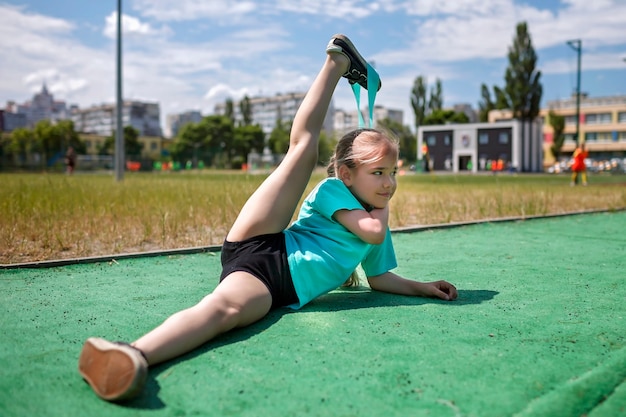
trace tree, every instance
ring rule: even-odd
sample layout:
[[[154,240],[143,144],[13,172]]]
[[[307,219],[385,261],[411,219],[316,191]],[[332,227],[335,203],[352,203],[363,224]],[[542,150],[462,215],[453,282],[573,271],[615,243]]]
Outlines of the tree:
[[[61,137],[62,147],[65,151],[69,146],[73,147],[77,154],[86,154],[86,146],[84,142],[80,138],[77,132],[75,131],[74,122],[70,120],[59,120],[54,127],[58,131],[58,135]]]
[[[423,125],[439,125],[449,123],[454,123],[458,124],[465,123],[469,123],[469,118],[465,113],[461,112],[456,112],[453,110],[437,110],[432,112],[424,118]]]
[[[49,119],[45,119],[37,122],[35,125],[33,130],[36,144],[33,150],[42,154],[43,157],[42,162],[44,162],[56,152],[63,152],[61,142],[61,138]]]
[[[217,115],[204,117],[200,123],[207,135],[208,143],[211,152],[217,156],[221,156],[224,160],[224,165],[230,165],[233,156],[234,134],[234,125],[232,121],[226,117]],[[213,164],[222,165],[214,160]]]
[[[429,112],[437,111],[442,109],[443,105],[443,100],[442,85],[441,80],[437,77],[435,84],[431,89],[430,93],[430,97],[428,105]]]
[[[132,156],[136,157],[140,156],[143,149],[143,144],[139,140],[139,131],[131,126],[125,126],[123,129],[123,135],[125,156]],[[97,154],[104,155],[113,155],[115,152],[115,137],[113,133],[107,137],[99,149]]]
[[[513,113],[513,117],[525,121],[531,121],[535,119],[539,112],[542,93],[542,86],[540,82],[541,72],[536,70],[537,56],[532,45],[526,22],[517,24],[516,35],[508,53],[509,65],[505,73],[505,86],[504,90],[509,105]]]
[[[243,162],[247,160],[247,155],[252,152],[262,152],[264,146],[265,134],[259,125],[249,125],[247,126],[239,126],[234,129],[233,154],[233,160],[237,159],[239,161]]]
[[[553,143],[550,149],[555,159],[558,160],[561,153],[561,149],[563,145],[565,139],[565,135],[563,134],[565,127],[565,117],[561,115],[556,114],[553,110],[550,110],[548,116],[548,120],[553,130]]]
[[[248,126],[252,124],[253,119],[252,114],[252,106],[251,106],[249,97],[246,94],[243,99],[240,102],[240,109],[242,116],[243,124],[244,126]]]
[[[509,109],[510,107],[505,91],[497,86],[493,86],[495,102],[491,100],[491,96],[488,86],[482,83],[481,88],[481,93],[482,101],[479,102],[479,121],[483,122],[487,122],[488,118],[489,112],[496,109],[498,110]]]
[[[193,163],[196,167],[200,157],[204,160],[209,160],[212,165],[223,163],[216,160],[216,156],[221,156],[225,164],[230,164],[233,152],[234,138],[234,126],[232,120],[225,116],[219,115],[205,116],[199,123],[190,123],[185,125],[172,145],[170,150],[175,159],[188,159],[193,158]]]
[[[512,108],[508,97],[507,96],[506,92],[499,87],[494,85],[493,90],[494,88],[495,104],[495,108],[499,110],[508,109]]]
[[[225,113],[224,115],[231,120],[233,124],[235,123],[234,104],[232,99],[228,98],[225,103]]]
[[[11,141],[9,145],[9,152],[19,157],[22,162],[27,161],[28,155],[32,153],[35,147],[35,136],[32,130],[27,128],[17,128],[12,131],[11,136]]]
[[[171,153],[174,158],[179,160],[183,159],[192,159],[192,158],[197,167],[198,157],[198,152],[203,148],[208,148],[208,133],[201,123],[188,123],[183,126],[178,135],[172,144],[170,150]]]
[[[274,128],[270,134],[268,141],[268,145],[270,149],[273,153],[280,154],[285,154],[289,146],[289,139],[291,127],[291,123],[283,122],[279,117]]]
[[[491,95],[488,86],[485,84],[481,84],[481,95],[482,99],[478,105],[479,109],[478,116],[480,122],[488,122],[488,115],[490,111],[495,109],[495,104],[491,99]]]
[[[414,112],[415,120],[415,129],[417,133],[417,131],[420,125],[421,125],[426,113],[426,93],[427,89],[425,77],[419,76],[415,79],[411,94],[411,104]]]
[[[318,143],[318,165],[327,165],[330,160],[333,153],[336,145],[336,141],[333,136],[329,136],[325,131],[321,131]]]
[[[399,142],[400,159],[402,159],[409,163],[415,162],[417,158],[417,140],[410,130],[408,126],[404,126],[400,123],[388,118],[379,121],[379,125],[384,129],[390,131],[398,138]]]

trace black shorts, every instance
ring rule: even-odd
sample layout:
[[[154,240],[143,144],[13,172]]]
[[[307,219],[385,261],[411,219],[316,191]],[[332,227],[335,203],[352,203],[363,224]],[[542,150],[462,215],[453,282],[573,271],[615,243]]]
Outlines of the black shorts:
[[[242,271],[250,273],[266,285],[272,297],[272,309],[297,303],[298,299],[292,281],[287,258],[284,233],[259,235],[252,238],[237,242],[224,241],[221,254],[222,272],[220,278],[220,282],[235,271]]]

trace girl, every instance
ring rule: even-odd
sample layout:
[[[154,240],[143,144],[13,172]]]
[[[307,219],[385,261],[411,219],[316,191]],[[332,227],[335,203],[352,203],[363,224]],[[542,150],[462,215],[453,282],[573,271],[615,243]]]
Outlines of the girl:
[[[130,398],[140,392],[144,384],[149,366],[177,357],[232,329],[248,325],[262,318],[272,309],[285,306],[298,309],[316,297],[340,286],[361,263],[371,289],[393,293],[453,300],[457,297],[456,287],[444,281],[422,283],[403,278],[389,271],[397,266],[388,225],[389,210],[388,204],[396,189],[398,146],[396,141],[378,131],[367,129],[354,131],[340,140],[328,169],[330,176],[319,184],[306,199],[294,224],[288,226],[317,161],[318,139],[324,118],[336,86],[342,76],[367,88],[367,64],[347,37],[335,34],[329,42],[325,61],[293,120],[288,152],[283,161],[252,195],[244,205],[227,236],[222,249],[222,272],[219,285],[195,306],[174,314],[159,326],[131,344],[115,343],[92,337],[85,342],[79,360],[79,372],[100,398],[111,401]]]

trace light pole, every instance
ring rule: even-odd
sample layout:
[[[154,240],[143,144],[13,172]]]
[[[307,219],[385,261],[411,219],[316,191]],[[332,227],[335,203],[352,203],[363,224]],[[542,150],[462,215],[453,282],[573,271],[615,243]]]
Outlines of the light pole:
[[[581,84],[581,59],[582,41],[579,39],[567,41],[567,44],[574,49],[577,53],[577,76],[576,99],[576,128],[575,141],[577,146],[581,145],[580,144],[580,139],[579,135],[580,129],[580,106]]]
[[[124,163],[125,157],[124,140],[122,122],[123,105],[122,92],[122,31],[121,27],[122,17],[122,0],[117,0],[117,50],[116,71],[117,75],[116,82],[116,118],[115,157],[115,178],[118,182],[123,180],[124,176]]]

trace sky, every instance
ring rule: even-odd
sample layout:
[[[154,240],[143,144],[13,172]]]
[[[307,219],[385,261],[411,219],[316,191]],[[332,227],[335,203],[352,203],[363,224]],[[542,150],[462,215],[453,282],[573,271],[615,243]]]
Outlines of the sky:
[[[376,104],[404,111],[404,125],[414,126],[410,96],[415,77],[425,76],[430,86],[441,79],[445,107],[467,102],[477,109],[481,96],[481,85],[504,87],[504,75],[517,24],[526,21],[536,54],[544,92],[542,102],[570,97],[576,89],[577,53],[566,41],[580,39],[582,43],[581,90],[593,97],[626,95],[626,0],[238,0],[123,0],[123,98],[160,103],[162,124],[167,114],[198,110],[204,115],[213,114],[215,105],[229,99],[306,91],[324,61],[326,44],[334,33],[344,33],[353,41],[363,56],[375,66],[383,82]],[[41,90],[44,81],[55,99],[84,107],[115,102],[117,1],[51,0],[0,1],[0,109],[10,100],[22,103]],[[350,111],[357,107],[347,81],[339,84],[334,97],[335,107]]]

